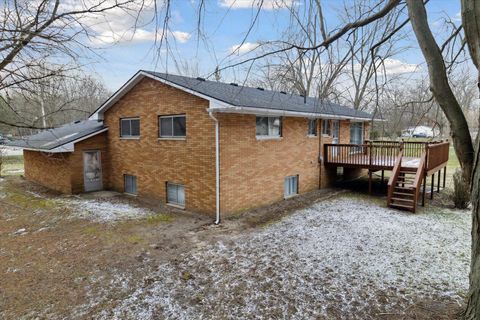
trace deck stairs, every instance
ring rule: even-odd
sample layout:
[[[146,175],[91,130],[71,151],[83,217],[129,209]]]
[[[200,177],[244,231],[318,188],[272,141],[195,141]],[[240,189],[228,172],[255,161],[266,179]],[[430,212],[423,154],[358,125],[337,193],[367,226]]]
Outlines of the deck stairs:
[[[425,173],[426,153],[423,153],[417,167],[407,166],[402,166],[403,162],[403,150],[401,150],[398,155],[388,185],[387,206],[394,208],[414,212],[416,211],[419,194],[422,182],[424,179]]]
[[[410,168],[400,168],[399,174],[392,187],[393,187],[392,198],[391,196],[389,206],[393,208],[415,212],[416,205],[415,204],[415,190],[414,183],[417,170],[413,170]]]

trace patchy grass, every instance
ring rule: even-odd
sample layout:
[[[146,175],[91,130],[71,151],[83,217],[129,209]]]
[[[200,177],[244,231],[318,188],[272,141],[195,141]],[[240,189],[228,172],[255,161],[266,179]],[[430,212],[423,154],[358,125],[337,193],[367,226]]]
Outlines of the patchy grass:
[[[0,176],[7,175],[19,175],[23,174],[24,170],[24,165],[23,156],[19,155],[20,156],[7,156],[3,157],[3,162],[1,170]]]
[[[161,223],[170,223],[174,221],[176,219],[175,218],[172,214],[166,213],[158,213],[160,214],[151,215],[145,218],[146,223],[149,225],[153,225]]]

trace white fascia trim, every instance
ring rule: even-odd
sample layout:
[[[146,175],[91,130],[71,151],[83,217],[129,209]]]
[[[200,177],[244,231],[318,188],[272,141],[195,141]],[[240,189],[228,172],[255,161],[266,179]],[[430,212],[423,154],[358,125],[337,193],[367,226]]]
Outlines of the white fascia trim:
[[[172,82],[143,71],[140,71],[134,76],[126,83],[113,95],[96,110],[96,112],[89,117],[90,120],[94,120],[103,119],[103,113],[107,110],[122,97],[136,85],[141,80],[145,77],[147,77],[168,85],[175,88],[207,100],[210,102],[210,106],[219,107],[231,107],[232,105],[222,101],[213,98],[190,89],[184,87],[179,85]]]
[[[218,108],[214,107],[209,108],[207,111],[212,112],[230,113],[247,114],[261,115],[268,116],[280,116],[303,117],[310,118],[333,119],[343,120],[350,119],[360,121],[371,121],[371,118],[366,118],[346,116],[341,116],[325,114],[304,112],[290,111],[275,109],[269,109],[249,107],[241,107],[234,106],[230,107],[222,107]]]
[[[104,132],[108,131],[108,127],[103,129],[82,137],[76,140],[69,142],[65,144],[49,150],[44,149],[32,148],[19,148],[26,150],[34,151],[38,151],[46,153],[60,153],[73,152],[74,150],[74,144],[87,139],[94,136]]]

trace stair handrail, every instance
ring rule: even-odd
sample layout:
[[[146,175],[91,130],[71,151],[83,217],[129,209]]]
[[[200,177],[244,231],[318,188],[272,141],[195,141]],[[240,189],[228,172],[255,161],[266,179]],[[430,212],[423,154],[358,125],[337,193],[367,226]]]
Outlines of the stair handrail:
[[[389,206],[391,203],[391,199],[393,195],[393,193],[394,187],[399,175],[402,161],[403,153],[403,148],[401,148],[397,156],[394,167],[393,168],[391,177],[389,178],[388,185],[387,205]]]
[[[414,195],[413,212],[415,212],[417,206],[419,193],[423,179],[425,174],[427,162],[426,164],[427,154],[427,152],[424,152],[422,155],[419,165],[419,166],[416,172],[414,182],[413,181]]]

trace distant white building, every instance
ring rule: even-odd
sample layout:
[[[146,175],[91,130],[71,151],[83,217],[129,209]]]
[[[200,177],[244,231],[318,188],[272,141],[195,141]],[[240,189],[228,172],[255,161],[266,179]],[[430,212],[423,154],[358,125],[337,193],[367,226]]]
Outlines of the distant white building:
[[[428,126],[418,126],[414,127],[410,127],[402,131],[402,137],[414,137],[429,138],[434,137],[439,135],[439,130]]]

